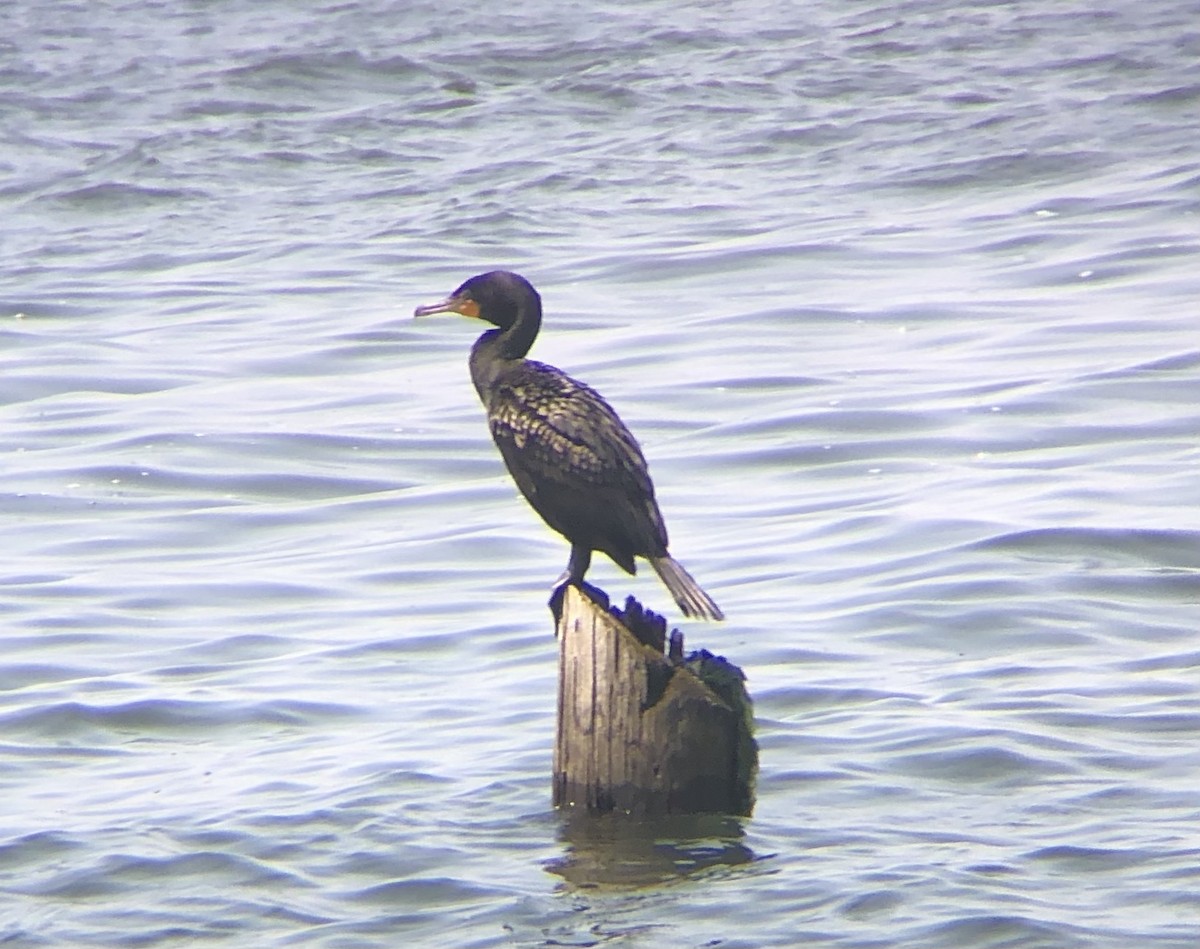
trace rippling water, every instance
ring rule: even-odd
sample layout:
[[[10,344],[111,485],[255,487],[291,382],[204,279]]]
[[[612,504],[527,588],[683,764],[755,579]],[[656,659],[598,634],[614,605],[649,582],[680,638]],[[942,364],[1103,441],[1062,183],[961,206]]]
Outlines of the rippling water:
[[[1192,947],[1200,937],[1200,332],[1200,6],[1192,2],[948,4],[507,4],[24,2],[0,9],[3,415],[0,701],[0,941],[13,946],[651,946]],[[523,270],[543,291],[549,318],[536,353],[604,390],[644,442],[679,557],[728,612],[727,624],[688,627],[688,638],[744,666],[757,704],[762,765],[755,817],[639,826],[568,821],[548,807],[556,655],[544,600],[568,553],[519,500],[490,443],[464,364],[475,329],[451,318],[412,323],[411,308],[496,265]],[[665,608],[653,577],[628,578],[604,561],[591,579]]]

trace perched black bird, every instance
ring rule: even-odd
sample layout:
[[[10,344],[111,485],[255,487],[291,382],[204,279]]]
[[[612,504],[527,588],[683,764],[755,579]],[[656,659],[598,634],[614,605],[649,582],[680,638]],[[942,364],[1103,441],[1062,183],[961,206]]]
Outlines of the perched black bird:
[[[668,538],[643,454],[636,440],[608,403],[594,390],[553,367],[525,358],[539,331],[542,314],[541,297],[527,280],[513,272],[495,271],[471,277],[442,302],[417,308],[416,316],[452,311],[497,326],[481,335],[472,348],[469,362],[472,379],[486,410],[491,433],[519,489],[547,524],[571,542],[571,555],[563,581],[580,585],[595,549],[606,554],[629,574],[636,573],[635,557],[647,558],[686,616],[723,620],[722,611],[667,550]]]

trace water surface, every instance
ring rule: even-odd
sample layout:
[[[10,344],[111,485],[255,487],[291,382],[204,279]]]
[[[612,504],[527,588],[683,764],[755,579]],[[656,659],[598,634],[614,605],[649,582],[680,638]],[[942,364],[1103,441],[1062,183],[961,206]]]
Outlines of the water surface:
[[[0,245],[0,494],[6,541],[0,560],[0,938],[9,946],[483,946],[1192,947],[1200,933],[1200,648],[1198,232],[1200,8],[1175,0],[1111,9],[1088,4],[594,4],[583,10],[545,4],[174,4],[105,0],[96,5],[11,3],[0,15],[3,241]],[[603,390],[639,436],[649,457],[676,554],[719,601],[730,621],[685,627],[690,643],[726,655],[746,669],[758,714],[762,762],[756,814],[645,826],[569,821],[548,806],[556,658],[545,598],[568,553],[517,496],[490,443],[465,362],[476,328],[451,318],[412,322],[412,308],[497,265],[521,270],[543,290],[548,319],[535,353]],[[657,582],[597,561],[591,580],[666,610]]]

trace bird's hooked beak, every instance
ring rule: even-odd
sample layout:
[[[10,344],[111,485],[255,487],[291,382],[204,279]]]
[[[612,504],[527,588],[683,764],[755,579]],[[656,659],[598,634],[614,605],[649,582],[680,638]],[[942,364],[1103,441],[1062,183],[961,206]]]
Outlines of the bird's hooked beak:
[[[414,317],[419,317],[448,312],[456,313],[473,318],[480,318],[480,308],[478,302],[465,293],[453,295],[442,301],[436,303],[419,306],[414,310]]]

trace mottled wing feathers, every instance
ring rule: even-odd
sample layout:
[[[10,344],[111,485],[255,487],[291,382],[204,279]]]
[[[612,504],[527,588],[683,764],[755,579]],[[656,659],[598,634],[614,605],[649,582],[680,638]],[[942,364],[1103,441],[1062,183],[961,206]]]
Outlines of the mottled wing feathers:
[[[553,528],[571,538],[592,542],[628,570],[633,555],[651,556],[666,548],[666,533],[654,499],[653,489],[640,447],[614,411],[596,391],[549,366],[528,359],[493,378],[486,398],[490,430],[517,484],[533,506]]]

